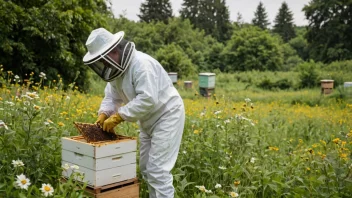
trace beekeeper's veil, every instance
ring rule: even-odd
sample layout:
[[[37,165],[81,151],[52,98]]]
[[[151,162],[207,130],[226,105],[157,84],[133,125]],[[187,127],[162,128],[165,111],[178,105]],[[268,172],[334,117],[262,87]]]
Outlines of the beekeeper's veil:
[[[124,39],[124,33],[123,31],[113,34],[103,28],[98,28],[100,29],[93,30],[87,40],[86,44],[88,51],[84,57],[83,62],[91,68],[105,81],[109,82],[123,75],[129,65],[135,46],[133,42],[130,42]],[[116,52],[118,54],[116,57]]]

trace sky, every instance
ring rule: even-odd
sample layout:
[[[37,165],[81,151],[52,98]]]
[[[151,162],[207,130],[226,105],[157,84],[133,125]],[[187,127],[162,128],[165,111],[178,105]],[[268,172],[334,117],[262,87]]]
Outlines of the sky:
[[[268,14],[268,18],[271,24],[272,25],[275,18],[281,5],[284,0],[226,0],[226,3],[229,9],[230,13],[230,20],[236,21],[238,11],[242,16],[244,21],[250,23],[254,16],[254,13],[260,1],[262,1]],[[124,13],[127,18],[131,20],[137,21],[140,19],[137,15],[141,4],[145,0],[110,0],[112,4],[112,11],[117,18],[119,15]],[[309,0],[286,0],[286,2],[293,13],[295,24],[300,26],[309,24],[305,19],[304,13],[302,12],[302,8],[309,3]],[[179,11],[181,8],[183,0],[170,0],[174,14],[175,16],[179,16]]]

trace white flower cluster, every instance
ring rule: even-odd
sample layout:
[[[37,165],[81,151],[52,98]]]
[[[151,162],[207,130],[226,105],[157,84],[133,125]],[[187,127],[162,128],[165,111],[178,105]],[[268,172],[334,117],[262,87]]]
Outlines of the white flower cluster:
[[[23,167],[24,165],[24,163],[20,160],[12,160],[12,164],[15,168],[18,167]]]
[[[194,186],[197,188],[201,191],[206,193],[210,193],[209,194],[213,192],[211,190],[207,190],[204,186]]]

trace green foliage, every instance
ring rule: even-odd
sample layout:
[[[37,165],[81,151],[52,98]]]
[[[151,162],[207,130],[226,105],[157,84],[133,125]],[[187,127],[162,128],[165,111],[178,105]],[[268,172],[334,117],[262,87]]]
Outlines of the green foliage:
[[[84,44],[91,30],[98,27],[105,25],[105,21],[109,13],[104,0],[82,2],[77,0],[67,1],[53,0],[44,2],[39,0],[27,1],[8,1],[0,0],[0,27],[1,31],[0,38],[1,42],[0,47],[0,54],[1,52],[0,62],[6,69],[10,69],[15,73],[23,77],[33,71],[36,73],[42,72],[46,73],[49,78],[54,78],[57,74],[61,74],[64,78],[65,82],[72,81],[79,70],[80,74],[76,82],[84,89],[88,88],[87,73],[87,67],[83,65],[82,58],[86,52]]]
[[[292,39],[288,42],[291,47],[294,48],[301,59],[306,60],[309,58],[309,53],[307,40],[302,35],[298,35],[298,36]]]
[[[159,21],[168,22],[168,19],[172,17],[172,8],[169,0],[145,0],[147,1],[141,3],[140,10],[140,15],[137,16],[141,19],[141,21],[149,23],[153,21]]]
[[[293,15],[291,11],[290,11],[286,2],[283,2],[275,19],[275,24],[273,28],[273,32],[279,34],[285,42],[287,42],[296,36],[294,28],[293,19]]]
[[[167,72],[177,72],[179,77],[184,77],[188,75],[188,74],[192,74],[195,73],[196,68],[195,67],[192,63],[192,62],[185,53],[180,46],[179,46],[175,44],[171,44],[163,47],[159,49],[156,53],[156,58],[164,68]]]
[[[320,63],[316,63],[312,60],[309,62],[305,62],[299,65],[297,69],[297,70],[300,74],[299,76],[300,80],[300,84],[302,88],[306,88],[306,87],[310,88],[314,87],[318,85],[319,69],[321,68],[321,64]]]
[[[161,22],[155,23],[136,23],[128,20],[122,17],[123,18],[116,19],[112,25],[115,32],[122,30],[126,32],[126,38],[136,43],[136,48],[139,50],[156,57],[156,53],[160,48],[164,48],[166,45],[175,44],[179,46],[197,68],[191,72],[199,70],[203,71],[208,70],[212,70],[218,68],[224,68],[221,58],[221,54],[223,47],[223,45],[210,36],[205,36],[204,32],[193,28],[189,20],[182,20],[179,18],[174,18],[170,19],[167,25]]]
[[[309,21],[308,30],[306,37],[310,47],[310,57],[317,61],[321,61],[325,63],[329,63],[335,61],[352,59],[352,27],[351,23],[352,19],[351,11],[352,7],[352,1],[340,0],[332,0],[328,1],[322,0],[312,0],[305,6],[303,10],[305,13],[306,19]]]
[[[284,71],[289,71],[294,70],[296,66],[303,62],[303,60],[297,55],[297,51],[288,44],[286,43],[281,45],[281,49],[283,53],[284,57],[284,63],[282,69]]]
[[[267,17],[267,13],[264,6],[262,2],[260,2],[254,14],[255,16],[252,20],[253,25],[254,25],[264,30],[265,29],[267,29],[270,24]]]
[[[226,5],[226,0],[220,0],[222,1],[216,0],[207,1],[189,0],[184,0],[180,13],[182,19],[189,19],[195,28],[200,28],[198,29],[204,30],[207,35],[211,35],[220,42],[224,42],[230,39],[232,31],[232,27],[229,19],[230,15],[228,8]]]
[[[223,52],[224,60],[227,66],[226,71],[235,71],[258,70],[262,71],[269,70],[273,71],[281,69],[283,62],[283,56],[279,46],[280,42],[276,37],[271,36],[269,32],[260,29],[256,27],[246,27],[236,31],[235,31],[231,39],[227,44]]]
[[[322,66],[322,70],[320,74],[320,78],[323,79],[330,79],[334,80],[334,87],[343,86],[344,84],[344,82],[351,82],[352,80],[352,61],[350,60],[346,60],[348,61],[336,61]]]

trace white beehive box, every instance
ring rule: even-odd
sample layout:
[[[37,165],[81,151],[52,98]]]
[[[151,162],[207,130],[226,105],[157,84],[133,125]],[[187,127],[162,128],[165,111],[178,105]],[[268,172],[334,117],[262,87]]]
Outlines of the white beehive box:
[[[173,84],[174,82],[174,84],[177,83],[177,78],[178,80],[177,75],[177,73],[175,72],[169,72],[168,75],[170,78]]]
[[[114,141],[99,142],[93,143],[87,143],[85,139],[81,136],[76,136],[72,137],[62,137],[62,165],[68,164],[70,166],[75,165],[79,166],[79,169],[74,171],[80,172],[84,174],[84,182],[87,182],[88,186],[94,187],[98,187],[134,178],[136,177],[136,155],[137,143],[135,138],[129,138],[121,139]],[[72,169],[62,172],[63,176],[68,177],[72,174]]]

